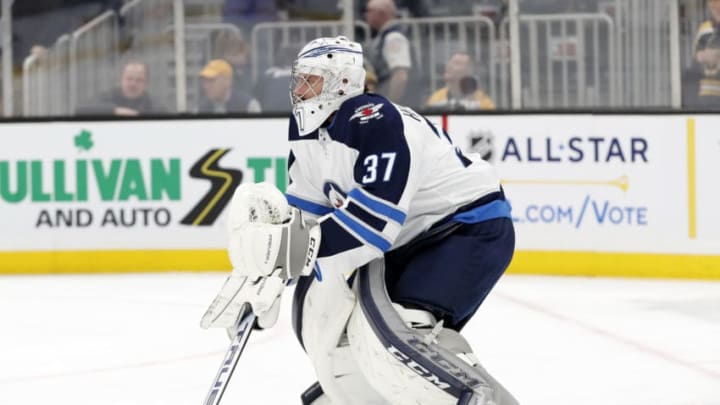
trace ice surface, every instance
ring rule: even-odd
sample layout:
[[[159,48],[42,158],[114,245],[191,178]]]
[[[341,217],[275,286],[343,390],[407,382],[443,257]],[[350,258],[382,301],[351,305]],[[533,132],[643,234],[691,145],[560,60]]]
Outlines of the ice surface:
[[[720,282],[524,276],[509,275],[502,279],[464,331],[486,369],[508,388],[522,404],[553,405],[645,405],[720,405]],[[168,273],[123,275],[0,276],[0,404],[15,405],[99,405],[202,404],[229,342],[223,330],[201,330],[198,321],[225,278],[221,273]],[[253,333],[223,400],[223,404],[300,404],[299,394],[314,381],[311,368],[293,334],[289,320],[290,294],[286,294],[281,318],[274,329]]]

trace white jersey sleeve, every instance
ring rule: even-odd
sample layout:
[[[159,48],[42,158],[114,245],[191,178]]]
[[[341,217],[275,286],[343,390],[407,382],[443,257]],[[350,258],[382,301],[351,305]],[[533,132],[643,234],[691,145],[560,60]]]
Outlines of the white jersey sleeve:
[[[333,211],[333,207],[329,204],[327,199],[320,189],[316,188],[313,183],[305,177],[305,173],[312,173],[312,168],[306,166],[312,163],[311,159],[298,162],[294,154],[291,149],[288,160],[289,185],[285,194],[289,204],[302,210],[305,214],[309,214],[311,218],[317,218]]]

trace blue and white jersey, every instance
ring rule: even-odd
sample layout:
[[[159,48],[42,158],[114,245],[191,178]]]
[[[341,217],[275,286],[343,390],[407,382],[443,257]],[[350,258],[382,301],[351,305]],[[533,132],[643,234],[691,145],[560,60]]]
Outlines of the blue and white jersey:
[[[493,167],[478,156],[461,154],[443,131],[409,108],[397,105],[380,95],[364,94],[345,101],[328,127],[317,130],[305,136],[299,136],[295,120],[290,118],[289,139],[290,143],[288,200],[290,204],[319,217],[322,230],[322,239],[317,263],[321,269],[348,272],[408,242],[440,220],[484,196],[500,191],[499,177]]]

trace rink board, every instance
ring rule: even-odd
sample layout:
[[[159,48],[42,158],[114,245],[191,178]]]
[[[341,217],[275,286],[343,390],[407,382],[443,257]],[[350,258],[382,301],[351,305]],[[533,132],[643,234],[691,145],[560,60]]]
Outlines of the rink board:
[[[222,119],[218,120],[185,120],[25,123],[2,124],[3,146],[0,151],[0,222],[4,228],[0,238],[0,273],[195,271],[229,269],[225,251],[225,208],[234,187],[241,182],[271,181],[283,190],[286,183],[287,119]],[[455,143],[466,153],[480,153],[496,166],[511,203],[517,232],[517,253],[510,270],[516,273],[708,278],[720,279],[720,210],[720,190],[714,177],[720,170],[720,134],[716,132],[720,119],[710,115],[469,115],[431,118],[439,125],[443,122]]]

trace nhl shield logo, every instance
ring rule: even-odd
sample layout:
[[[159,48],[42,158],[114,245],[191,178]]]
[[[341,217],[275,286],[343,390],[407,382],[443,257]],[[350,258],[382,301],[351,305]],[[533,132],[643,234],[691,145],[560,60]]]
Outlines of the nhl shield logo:
[[[472,130],[467,137],[467,151],[472,152],[479,153],[484,161],[492,162],[494,158],[494,149],[493,145],[494,141],[494,137],[491,131],[487,130]]]

